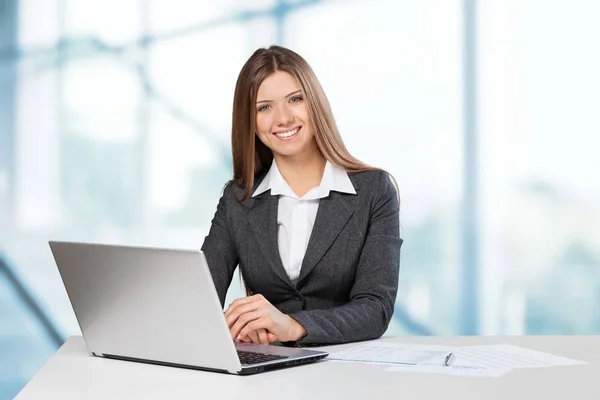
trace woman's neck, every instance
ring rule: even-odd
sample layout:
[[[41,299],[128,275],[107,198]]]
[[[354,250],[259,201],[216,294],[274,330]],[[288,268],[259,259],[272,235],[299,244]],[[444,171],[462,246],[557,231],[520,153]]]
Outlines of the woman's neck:
[[[275,155],[275,160],[280,173],[293,191],[298,197],[302,197],[311,189],[318,186],[321,182],[326,162],[325,158],[319,150],[306,155],[290,157],[280,156]]]

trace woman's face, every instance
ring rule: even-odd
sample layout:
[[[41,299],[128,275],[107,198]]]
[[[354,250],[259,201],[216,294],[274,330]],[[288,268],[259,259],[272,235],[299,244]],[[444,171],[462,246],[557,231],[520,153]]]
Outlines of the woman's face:
[[[306,99],[297,80],[287,72],[278,71],[265,79],[259,87],[255,106],[257,135],[262,142],[273,151],[275,156],[286,157],[291,157],[317,150],[314,140]]]

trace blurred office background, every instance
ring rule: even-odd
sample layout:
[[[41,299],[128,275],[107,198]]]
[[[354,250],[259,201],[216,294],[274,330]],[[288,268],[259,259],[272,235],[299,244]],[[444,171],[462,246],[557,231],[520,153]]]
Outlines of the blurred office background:
[[[600,145],[600,52],[598,48],[600,3],[593,0],[202,0],[0,0],[0,399],[12,398],[70,335],[80,332],[48,247],[48,239],[58,239],[195,248],[201,247],[224,182],[231,176],[230,123],[234,84],[241,66],[257,47],[278,43],[296,50],[311,63],[328,95],[347,146],[356,157],[392,171],[400,186],[403,247],[397,308],[388,335],[519,334],[600,334],[600,166],[596,156]],[[229,298],[242,296],[239,280],[234,279]]]

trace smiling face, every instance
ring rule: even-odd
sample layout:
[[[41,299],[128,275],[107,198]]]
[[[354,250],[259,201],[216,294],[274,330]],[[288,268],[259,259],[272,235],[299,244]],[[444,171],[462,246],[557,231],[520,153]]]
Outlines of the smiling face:
[[[259,87],[257,94],[257,100],[255,105],[257,134],[259,138],[273,153],[276,158],[283,157],[294,157],[318,150],[315,140],[305,95],[296,79],[287,72],[278,71],[265,78]]]

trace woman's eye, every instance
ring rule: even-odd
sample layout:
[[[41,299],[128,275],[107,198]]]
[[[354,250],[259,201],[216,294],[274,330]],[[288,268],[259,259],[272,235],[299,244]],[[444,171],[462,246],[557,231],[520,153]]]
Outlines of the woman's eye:
[[[300,96],[295,96],[290,99],[291,102],[297,102],[302,101],[303,98]]]
[[[267,105],[262,105],[264,106],[260,106],[258,109],[258,111],[264,111],[269,110],[267,109],[271,106]]]

